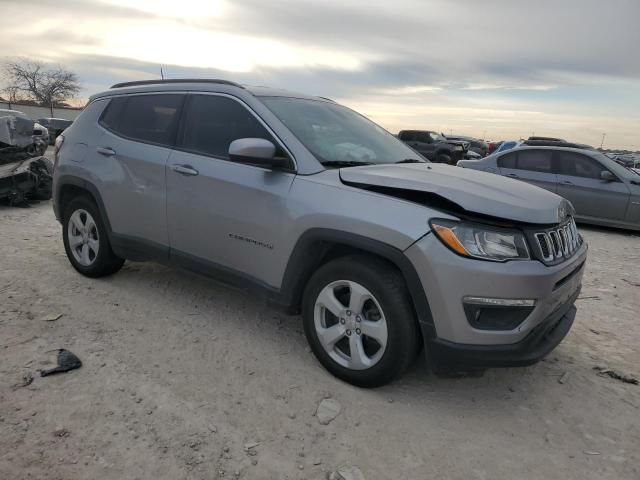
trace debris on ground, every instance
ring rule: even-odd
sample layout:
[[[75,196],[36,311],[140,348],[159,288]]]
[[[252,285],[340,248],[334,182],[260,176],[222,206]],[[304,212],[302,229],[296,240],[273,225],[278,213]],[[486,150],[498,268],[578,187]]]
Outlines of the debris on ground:
[[[327,480],[366,480],[363,474],[359,468],[354,466],[348,466],[346,467],[340,467],[337,471],[331,472],[327,475]]]
[[[569,372],[567,371],[562,374],[562,376],[558,379],[558,383],[563,384],[565,383],[569,376]]]
[[[597,371],[597,375],[604,377],[607,376],[614,379],[621,381],[621,382],[635,385],[639,385],[640,383],[636,378],[622,374],[614,370],[608,369],[600,366],[596,366],[592,368]]]
[[[49,314],[45,316],[44,316],[42,320],[45,321],[49,322],[53,322],[58,320],[64,315],[62,314]]]
[[[582,452],[585,453],[583,454],[595,456],[596,455],[601,455],[601,453],[596,451],[590,451],[586,450]]]
[[[251,442],[245,444],[244,447],[245,452],[247,452],[255,448],[260,445],[260,442]]]
[[[328,425],[332,421],[340,414],[342,407],[340,403],[336,400],[332,398],[324,398],[319,404],[316,413],[318,420],[321,425]]]
[[[23,376],[21,382],[15,385],[14,387],[17,388],[23,388],[28,386],[32,383],[34,379],[33,375],[30,372],[24,375]]]
[[[59,373],[63,373],[71,370],[80,368],[82,366],[82,362],[80,360],[76,355],[69,351],[65,349],[58,349],[57,366],[53,368],[46,370],[42,370],[40,373],[42,377]]]
[[[623,281],[633,286],[640,287],[640,282],[637,282],[633,281],[623,278],[622,279]]]
[[[70,434],[69,430],[65,429],[67,428],[64,428],[56,430],[53,433],[54,436],[62,438],[68,437]]]

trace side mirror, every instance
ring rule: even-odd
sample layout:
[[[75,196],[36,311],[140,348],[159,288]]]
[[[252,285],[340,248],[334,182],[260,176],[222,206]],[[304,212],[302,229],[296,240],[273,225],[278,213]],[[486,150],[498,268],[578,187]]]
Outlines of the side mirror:
[[[241,163],[249,164],[272,169],[289,167],[291,162],[286,158],[275,156],[276,148],[272,142],[261,138],[243,138],[232,141],[229,147],[228,153],[230,160]]]
[[[615,181],[617,179],[616,178],[610,171],[606,171],[606,170],[601,172],[600,177],[603,180],[609,182]]]

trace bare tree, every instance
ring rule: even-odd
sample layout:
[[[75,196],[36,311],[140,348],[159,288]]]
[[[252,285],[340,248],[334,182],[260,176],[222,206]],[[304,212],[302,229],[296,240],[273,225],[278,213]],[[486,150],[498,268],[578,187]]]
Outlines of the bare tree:
[[[13,86],[7,86],[0,91],[7,96],[6,100],[8,104],[8,108],[12,110],[12,105],[20,101],[21,99],[20,91],[17,87]]]
[[[75,97],[80,90],[79,80],[76,74],[60,66],[46,64],[26,59],[9,60],[4,63],[4,74],[6,81],[5,91],[13,90],[14,97],[20,93],[44,106],[49,107],[53,117],[53,107],[65,101]]]

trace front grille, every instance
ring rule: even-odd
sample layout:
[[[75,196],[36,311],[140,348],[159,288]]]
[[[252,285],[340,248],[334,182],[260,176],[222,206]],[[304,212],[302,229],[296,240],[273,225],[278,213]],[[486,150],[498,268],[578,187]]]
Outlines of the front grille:
[[[579,247],[581,242],[576,228],[575,221],[572,219],[564,225],[541,232],[533,233],[544,261],[549,262],[557,261],[571,257]]]

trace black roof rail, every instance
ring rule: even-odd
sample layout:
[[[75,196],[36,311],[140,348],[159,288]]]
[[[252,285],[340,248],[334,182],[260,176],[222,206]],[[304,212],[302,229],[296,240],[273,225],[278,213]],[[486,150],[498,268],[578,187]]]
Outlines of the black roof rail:
[[[205,83],[229,85],[245,89],[242,85],[231,81],[220,79],[158,79],[154,80],[145,80],[126,82],[118,83],[111,86],[110,88],[117,88],[137,86],[160,84],[185,83]]]
[[[337,103],[335,101],[327,97],[320,96],[316,97],[333,103]]]

